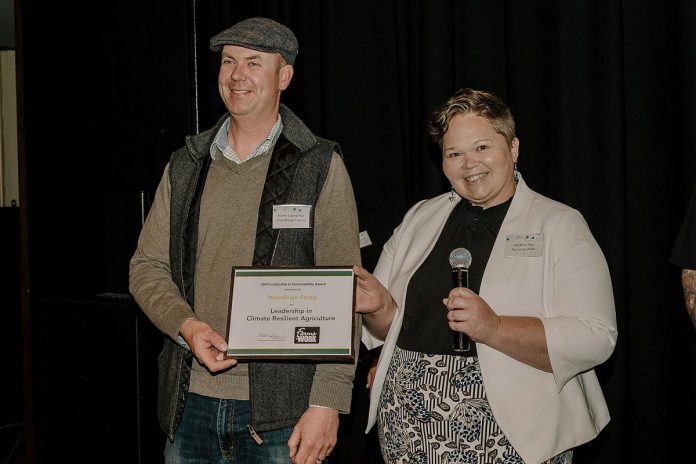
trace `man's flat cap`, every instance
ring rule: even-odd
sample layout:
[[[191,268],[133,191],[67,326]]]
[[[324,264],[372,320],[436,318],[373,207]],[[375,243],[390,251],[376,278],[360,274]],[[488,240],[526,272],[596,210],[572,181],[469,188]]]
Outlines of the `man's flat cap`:
[[[217,52],[221,52],[225,45],[235,45],[264,52],[280,54],[288,64],[293,65],[298,51],[298,42],[293,32],[285,26],[271,19],[259,17],[244,20],[221,32],[210,39],[210,49]]]

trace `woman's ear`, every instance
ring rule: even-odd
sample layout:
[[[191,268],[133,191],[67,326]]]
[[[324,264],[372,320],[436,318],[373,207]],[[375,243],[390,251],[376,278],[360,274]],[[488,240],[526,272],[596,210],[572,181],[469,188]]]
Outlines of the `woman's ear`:
[[[511,144],[511,153],[513,161],[513,162],[517,162],[517,161],[519,154],[519,140],[516,136],[512,141]]]

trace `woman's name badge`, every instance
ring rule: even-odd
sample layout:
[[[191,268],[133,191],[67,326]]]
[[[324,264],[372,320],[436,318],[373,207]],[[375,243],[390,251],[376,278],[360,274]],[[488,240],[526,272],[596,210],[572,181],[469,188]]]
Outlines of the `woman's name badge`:
[[[282,205],[273,205],[272,228],[275,229],[308,228],[310,228],[310,214],[312,206],[308,205],[286,204]]]
[[[544,242],[543,233],[529,233],[527,234],[512,234],[507,236],[505,248],[505,257],[536,257],[543,256]]]

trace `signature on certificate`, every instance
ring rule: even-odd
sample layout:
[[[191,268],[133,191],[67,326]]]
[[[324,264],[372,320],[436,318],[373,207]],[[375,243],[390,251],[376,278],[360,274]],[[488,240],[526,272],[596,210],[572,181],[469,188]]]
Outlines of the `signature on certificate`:
[[[277,334],[278,333],[272,332],[270,333],[259,333],[256,338],[257,338],[257,341],[285,341],[285,336]]]

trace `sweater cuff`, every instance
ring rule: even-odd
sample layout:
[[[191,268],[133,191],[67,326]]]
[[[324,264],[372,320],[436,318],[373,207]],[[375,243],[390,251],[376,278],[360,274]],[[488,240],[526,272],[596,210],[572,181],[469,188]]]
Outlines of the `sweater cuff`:
[[[350,412],[352,388],[352,383],[347,384],[339,384],[332,382],[323,381],[315,379],[312,385],[309,402],[309,405],[314,406],[335,409],[340,413],[346,414]]]
[[[183,302],[170,308],[163,324],[162,331],[174,340],[178,339],[180,327],[188,319],[195,318],[195,313],[192,311],[187,303]]]

